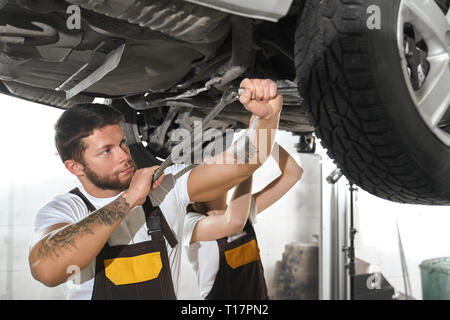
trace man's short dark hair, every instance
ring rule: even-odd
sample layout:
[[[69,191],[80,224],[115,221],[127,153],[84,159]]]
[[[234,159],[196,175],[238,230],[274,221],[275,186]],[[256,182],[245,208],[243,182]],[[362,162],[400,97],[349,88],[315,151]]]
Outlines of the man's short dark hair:
[[[63,112],[55,126],[55,145],[63,163],[67,160],[72,159],[83,164],[83,151],[86,149],[81,140],[86,137],[92,134],[95,129],[99,129],[109,125],[119,124],[123,120],[123,116],[120,112],[107,105],[91,103],[87,104],[81,104],[75,105]]]

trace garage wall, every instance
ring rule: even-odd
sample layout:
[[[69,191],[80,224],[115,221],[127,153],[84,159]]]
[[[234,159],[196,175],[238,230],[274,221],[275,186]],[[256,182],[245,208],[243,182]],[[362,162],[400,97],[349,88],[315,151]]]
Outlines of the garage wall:
[[[450,257],[450,234],[447,229],[450,224],[450,207],[400,204],[388,201],[374,196],[359,188],[355,196],[354,227],[358,231],[355,236],[355,257],[370,263],[368,272],[381,272],[396,291],[396,297],[402,298],[405,290],[401,264],[397,224],[400,234],[403,247],[410,286],[409,296],[415,299],[422,299],[421,279],[419,264],[425,260],[440,257]],[[328,158],[324,149],[318,146],[317,153],[322,156],[322,170],[324,179],[336,168],[332,161]],[[327,182],[323,180],[324,187]]]
[[[405,293],[401,264],[397,225],[400,233],[411,289],[409,295],[416,299],[422,299],[421,279],[419,266],[422,261],[429,259],[441,257],[450,257],[450,234],[448,230],[450,223],[450,207],[425,206],[398,204],[380,199],[360,190],[358,194],[357,207],[357,212],[355,216],[355,227],[358,231],[355,240],[356,256],[371,263],[372,272],[381,272],[391,284],[397,292]]]
[[[34,214],[38,208],[42,207],[52,196],[61,192],[61,190],[70,190],[72,185],[70,181],[52,180],[41,180],[31,181],[24,180],[12,182],[8,187],[3,186],[0,190],[2,196],[7,195],[8,199],[0,199],[1,204],[0,209],[2,213],[0,225],[0,255],[2,258],[0,264],[0,299],[63,299],[63,293],[61,288],[47,288],[33,279],[29,270],[28,259],[29,245],[33,242],[34,232]]]
[[[47,288],[33,279],[29,270],[28,261],[29,246],[34,236],[34,218],[35,212],[57,194],[64,190],[69,190],[77,182],[65,169],[57,155],[53,142],[54,131],[53,126],[62,111],[55,109],[9,97],[2,96],[0,102],[4,109],[0,109],[0,131],[3,138],[2,145],[2,156],[0,160],[0,168],[2,168],[2,178],[0,184],[0,299],[63,299],[61,288]]]

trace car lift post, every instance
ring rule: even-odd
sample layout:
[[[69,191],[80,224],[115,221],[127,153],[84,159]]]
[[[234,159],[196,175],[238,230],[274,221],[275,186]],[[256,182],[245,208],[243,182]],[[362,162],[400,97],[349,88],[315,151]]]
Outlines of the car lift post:
[[[355,254],[354,245],[354,237],[357,231],[354,228],[354,205],[356,188],[350,182],[350,186],[347,190],[349,183],[346,179],[341,179],[343,175],[339,169],[335,169],[326,179],[327,183],[322,184],[323,206],[322,204],[321,225],[320,260],[321,267],[319,284],[320,288],[320,299],[339,300],[345,300],[354,299]]]

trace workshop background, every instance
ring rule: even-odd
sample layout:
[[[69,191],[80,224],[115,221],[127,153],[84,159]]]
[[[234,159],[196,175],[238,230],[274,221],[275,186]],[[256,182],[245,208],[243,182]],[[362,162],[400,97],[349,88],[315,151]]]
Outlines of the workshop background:
[[[2,138],[0,166],[2,170],[0,184],[0,299],[64,299],[63,287],[48,288],[33,279],[28,266],[28,252],[34,236],[33,225],[35,212],[56,195],[70,190],[78,181],[65,169],[56,153],[53,141],[54,135],[53,127],[62,110],[56,109],[2,95],[0,102],[0,130]],[[408,272],[408,281],[411,285],[409,296],[415,299],[422,299],[421,282],[419,263],[427,259],[450,256],[450,234],[447,229],[450,224],[449,207],[431,207],[396,204],[375,197],[359,189],[355,205],[355,227],[358,232],[355,237],[355,250],[357,259],[367,262],[358,265],[366,272],[380,272],[394,288],[398,297],[405,292],[405,275],[401,264],[398,229],[400,233]],[[298,248],[311,253],[310,258],[317,260],[317,248],[320,237],[322,196],[321,187],[325,177],[335,168],[318,144],[317,154],[297,154],[295,146],[299,139],[286,132],[278,132],[277,141],[293,155],[305,170],[303,178],[278,202],[258,216],[256,227],[270,297],[275,298],[282,296],[278,290],[286,279],[282,274],[283,262],[288,257],[287,253]],[[200,299],[193,271],[183,252],[182,281],[179,299]],[[254,180],[254,191],[258,191],[279,174],[279,169],[272,159],[256,172]],[[311,277],[317,282],[318,268],[311,271]]]

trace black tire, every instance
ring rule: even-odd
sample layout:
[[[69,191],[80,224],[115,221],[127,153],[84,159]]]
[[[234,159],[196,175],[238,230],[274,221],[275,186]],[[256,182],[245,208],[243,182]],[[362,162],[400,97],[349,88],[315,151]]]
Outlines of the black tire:
[[[372,194],[394,202],[433,205],[450,205],[450,148],[434,135],[421,117],[411,97],[401,65],[397,39],[397,28],[400,0],[307,0],[296,30],[295,63],[300,92],[305,98],[310,119],[322,144],[349,180]],[[381,10],[381,30],[369,30],[366,23],[368,18],[367,9],[369,5],[378,5]]]
[[[111,101],[111,107],[112,107],[120,112],[124,115],[124,121],[122,127],[127,140],[127,144],[130,150],[131,156],[137,167],[139,169],[156,165],[160,165],[162,161],[158,160],[149,150],[148,151],[142,143],[138,130],[138,123],[137,114],[136,110],[132,109],[123,99],[116,99]]]

